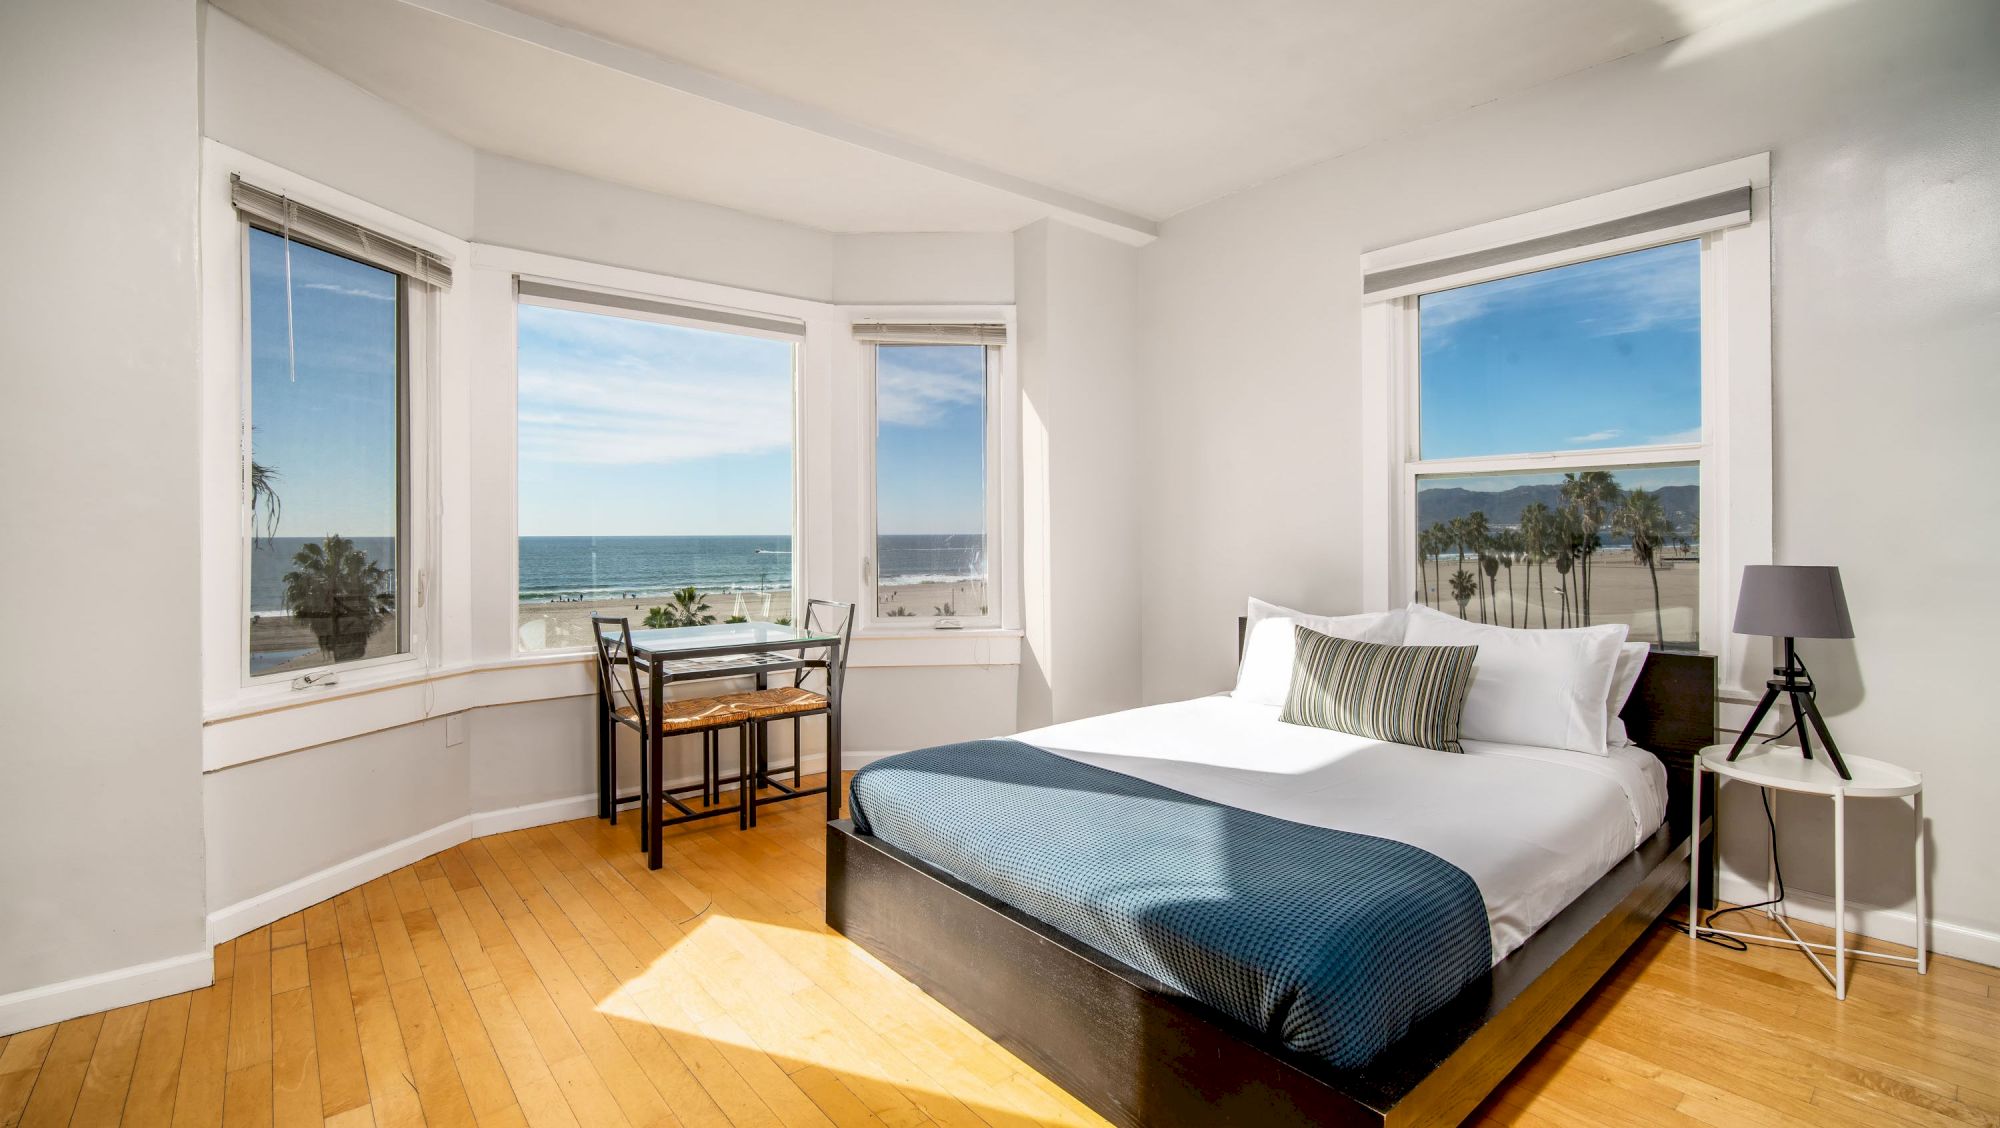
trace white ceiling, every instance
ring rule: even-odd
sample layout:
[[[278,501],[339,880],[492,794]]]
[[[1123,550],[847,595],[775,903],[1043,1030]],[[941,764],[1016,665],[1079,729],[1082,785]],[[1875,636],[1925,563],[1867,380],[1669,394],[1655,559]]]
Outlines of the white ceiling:
[[[491,0],[215,0],[219,8],[479,149],[834,231],[1008,230],[1051,213],[1140,241],[1157,219],[1434,119],[1709,26],[1767,0],[879,0],[508,0],[506,8]]]

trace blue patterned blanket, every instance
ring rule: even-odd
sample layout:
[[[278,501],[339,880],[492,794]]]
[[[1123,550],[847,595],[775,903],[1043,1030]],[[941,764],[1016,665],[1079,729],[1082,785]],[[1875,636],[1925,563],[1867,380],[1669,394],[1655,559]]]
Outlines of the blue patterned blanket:
[[[920,750],[883,759],[861,769],[851,782],[851,814],[858,828],[1169,986],[1299,1050],[1343,1068],[1359,1067],[1492,966],[1489,924],[1479,889],[1464,871],[1417,847],[1376,837],[1303,825],[1211,802],[1010,740],[983,740]]]

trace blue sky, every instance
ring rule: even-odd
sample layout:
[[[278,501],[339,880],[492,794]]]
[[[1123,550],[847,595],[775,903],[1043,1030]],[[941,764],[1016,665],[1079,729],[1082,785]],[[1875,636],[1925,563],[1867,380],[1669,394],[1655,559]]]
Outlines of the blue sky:
[[[885,534],[960,534],[984,532],[984,473],[986,410],[985,347],[977,345],[880,346],[877,356],[877,530]]]
[[[397,280],[394,274],[297,243],[291,244],[291,337],[296,345],[296,368],[288,346],[284,239],[254,228],[250,237],[251,409],[253,459],[273,470],[283,509],[278,536],[318,538],[334,532],[349,537],[394,535],[397,486]]]
[[[522,304],[518,309],[519,530],[522,535],[782,535],[791,532],[795,347],[791,342],[614,316]]]
[[[1420,300],[1421,456],[1426,459],[1698,441],[1700,422],[1700,244],[1689,241],[1426,295]]]

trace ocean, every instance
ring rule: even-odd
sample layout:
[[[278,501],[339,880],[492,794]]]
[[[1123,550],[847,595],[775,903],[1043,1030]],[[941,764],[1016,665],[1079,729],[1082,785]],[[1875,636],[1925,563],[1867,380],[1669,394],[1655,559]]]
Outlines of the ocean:
[[[519,597],[522,602],[660,595],[689,584],[708,592],[786,589],[792,586],[791,536],[520,537],[519,541]],[[979,534],[882,535],[879,568],[883,584],[956,581],[985,574],[983,536]],[[283,609],[283,576],[305,538],[281,537],[259,544],[252,555],[252,612],[275,612]],[[382,567],[393,569],[395,539],[362,537],[355,543]]]

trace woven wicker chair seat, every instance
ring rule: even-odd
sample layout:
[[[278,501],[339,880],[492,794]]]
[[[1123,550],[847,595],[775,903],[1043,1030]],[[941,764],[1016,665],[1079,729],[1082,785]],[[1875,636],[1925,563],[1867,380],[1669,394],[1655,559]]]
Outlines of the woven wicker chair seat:
[[[795,687],[781,687],[724,696],[715,700],[732,702],[748,710],[752,720],[780,718],[787,716],[825,711],[828,707],[828,700],[823,694]]]
[[[660,728],[665,733],[687,732],[736,725],[753,718],[750,712],[732,699],[735,695],[662,701]],[[636,712],[630,707],[622,707],[616,711],[619,719],[630,722],[635,720]]]

